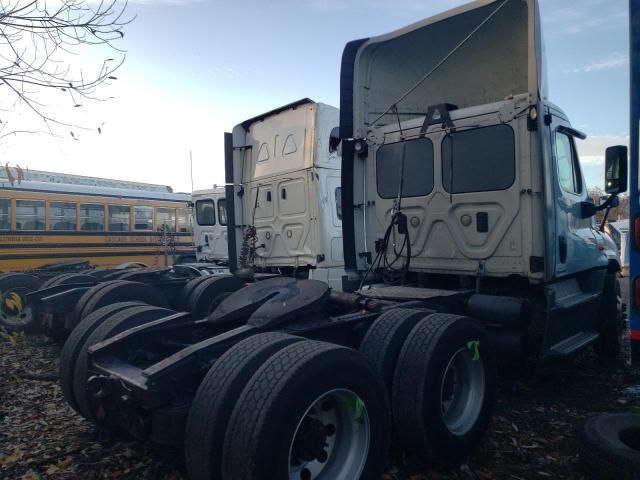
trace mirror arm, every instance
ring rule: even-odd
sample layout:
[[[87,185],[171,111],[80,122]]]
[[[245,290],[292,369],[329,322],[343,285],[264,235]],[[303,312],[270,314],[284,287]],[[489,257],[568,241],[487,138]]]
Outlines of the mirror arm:
[[[600,211],[606,209],[604,216],[599,228],[599,232],[604,232],[604,228],[608,218],[608,216],[612,208],[613,201],[617,198],[617,194],[611,194],[604,203],[596,207],[595,206],[595,211]]]
[[[599,231],[602,232],[604,232],[604,228],[608,218],[608,216],[611,210],[611,207],[607,207],[603,218],[601,223],[599,227]]]

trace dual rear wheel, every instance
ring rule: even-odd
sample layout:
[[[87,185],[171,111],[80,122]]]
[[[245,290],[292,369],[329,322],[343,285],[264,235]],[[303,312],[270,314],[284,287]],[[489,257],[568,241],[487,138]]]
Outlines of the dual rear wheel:
[[[495,352],[486,330],[478,321],[464,316],[438,313],[420,315],[416,310],[395,309],[384,313],[373,324],[363,339],[360,350],[369,360],[386,382],[391,401],[395,436],[404,450],[417,456],[441,463],[456,465],[464,462],[478,445],[489,426],[495,401],[496,383],[496,365]]]
[[[198,389],[187,422],[185,450],[190,479],[199,480],[222,478],[238,480],[279,479],[298,480],[325,479],[345,480],[378,477],[384,466],[390,439],[390,410],[382,381],[365,359],[355,351],[323,342],[313,341],[279,333],[266,333],[254,336],[238,344],[224,354],[211,369]]]

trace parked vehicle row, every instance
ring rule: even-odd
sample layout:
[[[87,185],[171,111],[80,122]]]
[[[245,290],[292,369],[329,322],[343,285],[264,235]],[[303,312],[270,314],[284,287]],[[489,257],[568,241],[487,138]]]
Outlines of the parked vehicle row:
[[[196,234],[197,255],[213,257],[223,237],[228,246],[228,271],[206,275],[196,266],[126,272],[89,285],[49,285],[43,315],[60,298],[73,299],[50,313],[72,331],[64,344],[59,372],[66,401],[81,415],[100,428],[119,428],[136,437],[183,448],[190,479],[380,479],[392,436],[407,453],[452,466],[463,462],[470,456],[489,428],[497,393],[496,384],[498,365],[519,363],[532,356],[543,362],[568,356],[591,345],[604,360],[618,357],[623,320],[618,275],[621,265],[614,243],[590,220],[597,210],[610,208],[627,185],[627,149],[619,146],[606,149],[607,202],[597,206],[588,197],[576,145],[585,135],[572,127],[566,115],[547,99],[538,6],[535,0],[479,0],[382,36],[349,42],[343,53],[340,88],[341,110],[305,99],[245,121],[225,135],[225,194],[194,201],[197,222],[208,228],[220,223],[222,200],[227,237],[204,230]]]

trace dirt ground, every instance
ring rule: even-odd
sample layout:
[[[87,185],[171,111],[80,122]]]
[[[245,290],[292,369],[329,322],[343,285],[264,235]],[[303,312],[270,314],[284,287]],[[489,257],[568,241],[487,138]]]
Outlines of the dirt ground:
[[[399,452],[392,452],[389,467],[384,476],[384,480],[491,479],[521,480],[526,479],[584,479],[577,456],[576,433],[586,418],[598,412],[640,412],[640,400],[624,393],[625,386],[640,385],[640,369],[633,369],[629,365],[603,366],[591,351],[586,351],[578,357],[535,374],[535,365],[531,365],[525,378],[502,378],[499,383],[498,402],[492,427],[483,445],[467,465],[455,470],[438,469],[405,457]],[[41,336],[24,337],[16,346],[0,339],[0,479],[153,479],[172,480],[187,479],[179,450],[131,441],[127,438],[102,438],[91,425],[73,412],[64,402],[57,381],[58,356],[60,347]]]

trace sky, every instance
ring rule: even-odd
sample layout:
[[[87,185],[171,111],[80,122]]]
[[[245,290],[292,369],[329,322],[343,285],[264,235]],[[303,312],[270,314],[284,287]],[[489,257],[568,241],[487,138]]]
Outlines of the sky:
[[[10,118],[14,127],[26,125],[39,133],[11,135],[0,139],[0,163],[36,169],[170,185],[178,191],[205,188],[224,181],[223,134],[241,121],[303,97],[338,106],[340,62],[344,45],[351,40],[385,33],[467,2],[456,0],[246,0],[239,2],[218,0],[132,0],[127,7],[127,14],[135,17],[116,46],[126,51],[126,60],[112,83],[97,92],[105,101],[87,101],[77,108],[68,98],[51,95],[43,103],[54,114],[84,128],[54,127],[55,137],[23,105],[13,104],[9,112],[0,111],[0,120]],[[604,149],[610,145],[628,143],[628,27],[627,0],[540,0],[547,55],[550,99],[565,110],[574,126],[590,136],[578,146],[588,187],[602,186]],[[116,54],[92,47],[71,59],[86,69],[100,65],[103,58]]]

